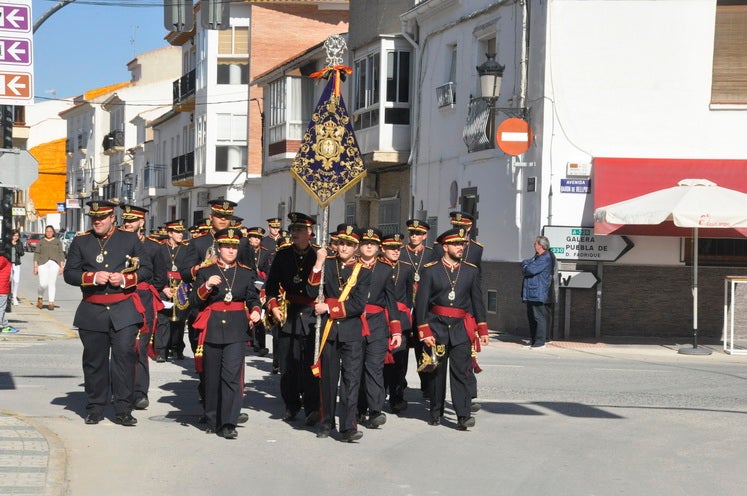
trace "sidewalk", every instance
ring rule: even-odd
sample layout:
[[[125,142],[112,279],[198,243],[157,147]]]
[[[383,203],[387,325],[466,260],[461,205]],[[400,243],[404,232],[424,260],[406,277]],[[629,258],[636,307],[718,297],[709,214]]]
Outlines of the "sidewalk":
[[[67,493],[66,468],[67,458],[65,449],[60,439],[52,432],[26,418],[21,417],[9,411],[0,410],[0,495],[30,495],[61,496]],[[56,314],[45,309],[41,310],[26,298],[20,298],[20,304],[13,307],[11,312],[6,314],[11,326],[19,329],[19,333],[9,334],[0,334],[0,351],[52,340],[77,338],[77,334],[71,330],[71,323],[62,322],[69,319],[69,311],[63,311]],[[1,380],[6,371],[1,371],[0,376],[0,390],[4,388]]]

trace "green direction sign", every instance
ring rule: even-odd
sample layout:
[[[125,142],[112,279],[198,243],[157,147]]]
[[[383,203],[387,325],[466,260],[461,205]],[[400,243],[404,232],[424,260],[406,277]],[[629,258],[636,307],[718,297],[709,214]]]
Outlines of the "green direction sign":
[[[545,226],[542,233],[550,240],[550,249],[559,260],[569,260],[607,262],[615,261],[635,246],[626,236],[606,235],[595,235],[593,227],[573,226]]]

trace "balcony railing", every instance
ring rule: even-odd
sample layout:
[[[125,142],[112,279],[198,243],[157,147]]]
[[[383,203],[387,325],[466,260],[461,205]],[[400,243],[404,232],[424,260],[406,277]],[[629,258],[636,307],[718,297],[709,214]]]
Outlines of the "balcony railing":
[[[189,152],[187,154],[172,158],[171,171],[171,176],[172,184],[176,186],[192,186],[194,182],[194,152]]]
[[[176,109],[182,111],[189,111],[194,110],[194,100],[196,84],[196,71],[193,70],[173,82],[173,104]]]
[[[111,132],[104,136],[103,145],[103,150],[105,155],[112,155],[124,151],[124,132],[120,130],[111,131]]]

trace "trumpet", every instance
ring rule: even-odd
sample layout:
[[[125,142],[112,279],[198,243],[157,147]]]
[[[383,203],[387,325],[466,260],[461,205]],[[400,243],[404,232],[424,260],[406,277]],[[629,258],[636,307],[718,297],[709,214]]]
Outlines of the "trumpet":
[[[176,322],[179,320],[177,316],[177,289],[180,282],[176,279],[170,279],[170,283],[169,285],[172,290],[172,314],[170,318],[170,322]]]

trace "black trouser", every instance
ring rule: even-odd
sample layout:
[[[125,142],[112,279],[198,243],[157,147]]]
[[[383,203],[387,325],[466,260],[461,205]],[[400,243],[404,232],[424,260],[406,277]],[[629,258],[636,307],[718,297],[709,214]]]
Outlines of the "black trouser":
[[[435,371],[430,373],[433,377],[429,383],[430,391],[429,395],[431,400],[430,407],[430,414],[432,419],[443,416],[446,390],[446,376],[448,371],[450,382],[452,405],[458,417],[470,417],[470,409],[471,397],[468,384],[470,371],[472,367],[471,354],[471,344],[466,341],[457,345],[446,344],[444,356],[440,358],[439,364]]]
[[[191,315],[187,321],[188,331],[188,335],[191,349],[194,355],[197,348],[200,330],[193,327],[195,316]],[[204,368],[203,372],[199,372],[198,375],[199,380],[198,387],[198,391],[200,402],[204,403],[205,395]]]
[[[311,367],[314,362],[315,338],[313,333],[303,336],[289,334],[280,332],[278,339],[278,360],[281,376],[280,384],[281,388],[281,395],[287,410],[298,412],[303,407],[306,414],[319,410],[319,380],[311,373]]]
[[[254,325],[253,332],[253,336],[252,342],[254,350],[258,351],[263,348],[266,348],[266,330],[264,325],[261,321]]]
[[[357,429],[356,419],[357,415],[357,406],[363,361],[363,347],[362,340],[357,340],[350,342],[328,341],[322,351],[321,370],[321,395],[322,399],[321,418],[321,423],[327,426],[331,429],[335,427],[335,414],[337,413],[339,417],[340,432]],[[339,391],[339,409],[335,408]]]
[[[158,356],[168,357],[170,346],[171,337],[170,324],[170,311],[164,310],[158,313],[157,330],[154,340],[155,350]]]
[[[204,349],[205,414],[207,419],[208,426],[215,429],[228,425],[235,426],[240,412],[243,395],[243,375],[246,341],[226,344],[214,344],[205,342]]]
[[[404,393],[407,387],[407,382],[406,377],[409,359],[409,351],[407,343],[408,341],[407,336],[411,333],[411,329],[402,332],[402,341],[401,346],[391,351],[395,362],[391,364],[384,365],[384,384],[389,396],[389,400],[390,406],[404,400]]]
[[[138,356],[135,368],[134,391],[134,401],[148,397],[148,393],[150,380],[149,367],[149,358],[148,353],[149,341],[152,335],[151,333],[139,333],[136,343]]]
[[[101,415],[109,402],[110,396],[114,396],[114,407],[117,414],[130,413],[133,407],[134,373],[137,356],[135,348],[135,342],[139,325],[131,325],[118,330],[98,331],[79,329],[79,336],[83,345],[82,363],[84,376],[84,384],[87,397],[87,413]]]
[[[358,401],[358,414],[364,414],[368,411],[373,412],[382,412],[386,395],[384,384],[384,363],[388,346],[388,339],[385,337],[368,342],[366,338],[362,338],[362,344],[363,362],[361,380]]]
[[[526,304],[530,333],[530,345],[535,346],[540,346],[545,345],[550,323],[550,305],[545,303],[528,301]]]

